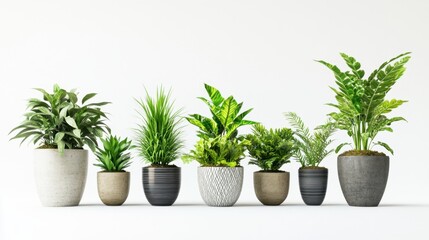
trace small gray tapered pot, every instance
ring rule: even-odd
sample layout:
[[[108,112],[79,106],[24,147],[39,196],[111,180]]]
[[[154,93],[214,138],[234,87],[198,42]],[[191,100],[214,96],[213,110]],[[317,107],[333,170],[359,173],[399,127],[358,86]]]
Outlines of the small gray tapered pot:
[[[341,188],[344,196],[347,202],[350,206],[378,206],[381,200],[385,190],[388,178],[389,170],[389,156],[338,156],[338,171]]]
[[[290,176],[289,172],[281,171],[275,172],[259,171],[254,173],[254,187],[255,193],[258,199],[262,204],[267,205],[278,205],[282,204],[288,195],[289,189]]]
[[[98,192],[100,199],[105,205],[112,206],[119,206],[123,204],[126,200],[128,196],[129,192],[130,182],[130,173],[125,171],[121,172],[103,172],[97,172],[97,186]]]
[[[61,153],[56,149],[36,149],[34,152],[34,170],[36,186],[39,198],[43,206],[48,207],[57,207],[76,206],[80,203],[85,187],[87,175],[88,161],[88,151],[80,149],[66,149]]]
[[[156,206],[169,206],[173,205],[177,198],[180,191],[181,179],[181,168],[176,166],[160,167],[142,167],[142,174],[143,188],[147,199],[150,204]]]
[[[241,193],[243,182],[243,167],[198,167],[198,181],[200,194],[204,201],[208,206],[221,207],[226,207],[233,206],[237,201]]]
[[[321,168],[299,168],[299,184],[301,196],[306,205],[321,205],[323,202],[326,194],[328,177],[328,169],[320,167]]]

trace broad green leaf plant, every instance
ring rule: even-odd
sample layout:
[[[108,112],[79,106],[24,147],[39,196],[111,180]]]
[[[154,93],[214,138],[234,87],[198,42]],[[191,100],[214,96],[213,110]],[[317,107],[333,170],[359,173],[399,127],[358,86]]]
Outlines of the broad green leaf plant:
[[[364,70],[361,69],[361,64],[354,58],[341,52],[341,56],[349,68],[349,71],[342,71],[336,66],[324,61],[317,61],[330,69],[335,76],[337,88],[330,87],[335,92],[337,103],[327,104],[339,110],[329,114],[335,122],[337,128],[346,131],[353,141],[354,153],[365,152],[371,152],[372,147],[376,145],[380,145],[393,154],[392,148],[386,143],[374,140],[379,132],[386,131],[392,132],[391,124],[395,122],[406,120],[402,117],[387,117],[386,115],[407,101],[398,99],[386,100],[385,98],[388,93],[396,82],[404,73],[406,69],[405,64],[410,60],[410,53],[408,52],[399,55],[384,63],[366,78]],[[334,150],[338,153],[344,145],[351,145],[348,143],[342,143]]]
[[[301,168],[317,168],[323,159],[325,158],[335,150],[333,149],[328,149],[329,145],[334,141],[330,139],[335,129],[335,125],[328,121],[326,124],[317,127],[311,135],[309,128],[305,126],[303,121],[296,113],[290,112],[285,114],[294,132],[295,136],[295,145],[297,149],[294,153],[294,158],[301,164]]]
[[[103,148],[97,147],[97,151],[95,153],[96,159],[99,163],[93,165],[100,167],[103,171],[110,172],[123,172],[125,168],[129,167],[131,163],[131,159],[130,152],[128,152],[132,147],[132,142],[126,138],[124,139],[115,136],[111,136],[101,140],[103,144]]]
[[[274,129],[266,129],[262,124],[255,124],[252,129],[253,133],[246,136],[246,138],[250,143],[247,147],[249,154],[252,158],[249,163],[250,164],[256,165],[264,171],[278,171],[285,163],[290,163],[290,159],[293,155],[295,151],[294,139],[292,130],[288,128]]]
[[[165,167],[170,166],[170,163],[180,157],[180,152],[183,146],[181,121],[183,120],[180,116],[181,110],[175,110],[173,102],[170,99],[171,95],[171,91],[167,92],[161,87],[157,89],[156,96],[152,98],[146,90],[146,98],[143,100],[137,100],[140,108],[139,113],[141,118],[141,122],[136,130],[137,138],[137,145],[135,146],[139,152],[139,154],[143,159],[154,167]]]
[[[53,93],[49,93],[42,89],[38,88],[34,89],[43,94],[43,99],[32,98],[28,100],[28,112],[24,115],[26,119],[9,133],[17,132],[15,136],[11,139],[22,139],[21,144],[29,138],[33,144],[39,145],[39,148],[52,148],[57,149],[62,152],[66,149],[82,149],[86,144],[92,151],[96,151],[97,139],[110,132],[109,128],[105,123],[106,115],[100,108],[110,102],[87,103],[97,93],[90,93],[84,96],[79,103],[78,95],[75,90],[67,91],[54,84]]]
[[[212,117],[207,117],[197,114],[192,114],[186,117],[187,121],[199,128],[197,136],[201,139],[195,144],[195,149],[190,151],[190,153],[183,156],[184,162],[189,162],[194,160],[198,162],[203,166],[220,166],[235,167],[240,166],[240,161],[245,157],[244,153],[249,142],[242,136],[238,136],[238,129],[243,126],[256,124],[255,122],[244,119],[253,109],[241,111],[243,103],[238,103],[232,95],[225,99],[217,89],[205,83],[205,88],[210,99],[199,97],[208,107],[211,113]]]

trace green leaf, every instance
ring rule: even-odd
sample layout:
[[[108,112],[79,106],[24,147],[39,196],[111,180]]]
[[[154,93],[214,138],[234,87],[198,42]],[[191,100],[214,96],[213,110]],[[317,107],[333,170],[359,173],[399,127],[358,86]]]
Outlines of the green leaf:
[[[392,148],[387,144],[383,142],[382,142],[379,141],[375,143],[375,145],[379,145],[383,147],[387,150],[393,155],[394,155],[394,152]]]
[[[75,121],[72,117],[68,116],[64,118],[66,119],[64,120],[68,123],[67,124],[76,129],[78,128],[78,127]]]
[[[55,135],[54,142],[58,144],[61,140],[62,141],[63,138],[65,134],[64,132],[59,132]]]
[[[97,95],[96,93],[90,93],[86,95],[85,95],[82,100],[82,104],[83,104],[90,99]]]
[[[337,153],[346,145],[350,145],[350,143],[343,143],[339,145],[338,145],[335,150],[335,153]]]

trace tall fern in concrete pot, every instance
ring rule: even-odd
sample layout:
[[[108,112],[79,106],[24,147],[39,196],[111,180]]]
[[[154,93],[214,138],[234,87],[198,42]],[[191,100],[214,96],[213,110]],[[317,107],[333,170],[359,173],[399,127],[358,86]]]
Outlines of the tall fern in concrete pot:
[[[185,154],[183,158],[184,162],[197,161],[201,165],[198,169],[198,180],[200,193],[205,203],[210,206],[233,206],[240,196],[243,182],[243,169],[240,165],[240,161],[245,157],[244,153],[249,142],[242,136],[238,136],[238,129],[242,126],[255,124],[255,122],[244,119],[252,109],[241,111],[243,103],[239,103],[231,96],[224,98],[217,89],[205,83],[205,87],[210,99],[199,97],[208,106],[212,116],[207,117],[197,114],[190,115],[186,118],[188,122],[198,127],[198,135],[199,139],[194,148],[189,154]]]
[[[146,197],[150,204],[158,206],[171,206],[176,200],[180,191],[181,175],[181,168],[171,163],[180,157],[180,152],[183,146],[180,110],[175,110],[173,103],[170,99],[170,92],[166,92],[161,86],[157,91],[155,98],[151,96],[146,92],[145,100],[138,100],[140,110],[141,122],[136,130],[137,136],[137,143],[136,147],[140,156],[151,165],[142,168],[142,177],[143,186]]]
[[[83,148],[87,145],[93,152],[97,145],[97,138],[110,131],[105,123],[106,117],[105,113],[101,110],[101,106],[108,104],[108,102],[89,103],[87,102],[97,94],[93,93],[85,95],[80,102],[76,90],[67,91],[55,85],[51,94],[40,88],[35,89],[44,95],[42,99],[32,98],[28,101],[28,111],[25,115],[25,120],[18,126],[11,131],[17,134],[11,139],[22,139],[21,143],[28,140],[38,146],[34,155],[35,178],[38,195],[43,206],[75,206],[79,204],[84,191],[86,181],[88,161],[88,151]]]
[[[389,157],[385,154],[371,150],[375,146],[380,146],[393,154],[392,148],[384,142],[374,141],[379,133],[385,131],[392,132],[391,124],[400,121],[404,121],[403,117],[388,117],[387,114],[404,103],[404,100],[385,100],[386,96],[396,82],[406,70],[405,65],[410,59],[409,52],[399,55],[384,63],[365,79],[365,72],[361,68],[361,64],[354,58],[342,53],[341,56],[349,68],[349,71],[341,71],[337,66],[323,61],[318,61],[331,70],[335,76],[337,88],[330,87],[335,92],[336,103],[328,104],[338,110],[329,114],[335,122],[337,128],[345,131],[352,139],[352,143],[342,143],[336,149],[337,154],[344,145],[351,145],[354,149],[343,153],[338,156],[338,172],[343,193],[349,205],[354,206],[377,206],[381,200],[386,186],[389,170]]]

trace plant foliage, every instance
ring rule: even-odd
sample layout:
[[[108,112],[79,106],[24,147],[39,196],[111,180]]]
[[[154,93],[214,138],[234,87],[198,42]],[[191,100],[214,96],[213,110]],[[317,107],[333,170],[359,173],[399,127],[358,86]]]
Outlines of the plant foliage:
[[[131,147],[132,142],[126,138],[122,140],[121,138],[115,136],[111,136],[101,140],[103,144],[103,149],[98,147],[95,154],[99,163],[93,165],[99,167],[108,172],[115,172],[124,171],[125,168],[129,167],[131,163],[130,153],[126,151],[128,151]]]
[[[405,120],[403,117],[394,117],[390,118],[385,115],[406,102],[403,100],[385,100],[386,95],[391,89],[398,79],[402,76],[406,69],[405,65],[410,59],[409,52],[399,55],[384,63],[378,68],[372,72],[368,78],[365,78],[365,72],[361,68],[361,64],[352,57],[341,52],[341,56],[349,67],[348,71],[343,72],[336,66],[324,61],[318,61],[330,69],[334,74],[338,88],[330,88],[336,93],[337,104],[327,104],[334,107],[339,111],[328,114],[333,118],[338,129],[345,130],[353,140],[353,146],[355,150],[369,150],[375,145],[379,145],[383,147],[393,154],[393,150],[385,142],[373,142],[379,132],[386,131],[392,132],[391,124],[395,122]],[[350,143],[343,143],[336,148],[336,152],[339,152],[341,148]]]
[[[321,161],[331,153],[333,152],[333,149],[329,150],[327,149],[329,145],[333,142],[330,138],[333,133],[335,129],[335,125],[329,122],[329,121],[325,124],[320,126],[315,129],[313,134],[311,134],[309,129],[305,125],[302,119],[295,113],[287,113],[286,116],[295,133],[295,144],[297,148],[297,151],[295,151],[294,156],[301,164],[302,167],[318,167]]]
[[[205,83],[205,88],[210,99],[198,97],[209,107],[212,117],[207,117],[197,114],[190,115],[186,118],[188,122],[199,128],[198,133],[199,141],[195,144],[195,149],[188,154],[184,155],[183,160],[187,162],[194,160],[198,161],[203,166],[227,166],[232,167],[239,166],[241,160],[245,155],[246,146],[250,143],[241,136],[238,136],[238,128],[242,126],[255,124],[255,122],[243,119],[250,113],[252,109],[241,111],[243,103],[239,103],[231,96],[224,98],[220,92],[215,88]]]
[[[265,171],[278,171],[285,164],[290,162],[290,158],[293,154],[295,152],[294,139],[292,130],[288,128],[274,129],[266,129],[262,124],[257,124],[253,126],[253,133],[246,136],[246,138],[250,143],[247,147],[249,154],[252,158],[249,164],[253,164],[256,165]]]
[[[235,167],[240,166],[240,161],[245,157],[244,153],[247,147],[250,143],[246,140],[240,137],[233,139],[229,139],[225,136],[220,136],[215,138],[200,138],[196,144],[194,149],[190,153],[183,156],[183,160],[186,162],[190,162],[194,160],[200,163],[204,167],[209,166],[214,167],[220,166]]]
[[[39,99],[33,98],[28,101],[28,111],[25,115],[25,120],[20,125],[13,129],[10,133],[17,131],[16,135],[11,139],[22,139],[21,143],[30,138],[35,145],[39,144],[43,148],[57,148],[61,153],[65,149],[82,149],[84,145],[88,145],[92,151],[95,151],[97,144],[97,137],[102,137],[104,133],[110,132],[109,128],[104,122],[107,118],[105,114],[100,107],[109,103],[108,102],[86,103],[97,94],[95,93],[90,93],[84,96],[79,105],[78,95],[75,90],[67,91],[54,84],[53,93],[49,93],[42,89],[38,88],[35,89],[43,94],[43,99]]]
[[[157,91],[155,99],[146,92],[146,100],[137,100],[141,110],[139,113],[141,117],[141,122],[136,130],[138,143],[136,147],[138,150],[141,157],[153,166],[166,166],[179,157],[180,151],[183,146],[181,122],[180,114],[181,110],[175,110],[173,104],[175,102],[170,101],[171,92],[166,93],[161,86]]]
[[[210,99],[207,99],[203,97],[198,97],[209,107],[212,117],[207,117],[197,114],[193,114],[186,118],[188,122],[199,128],[198,136],[202,138],[215,138],[221,136],[226,136],[227,139],[232,139],[238,136],[238,128],[242,126],[255,124],[255,122],[243,119],[253,110],[249,109],[242,112],[241,111],[243,103],[239,103],[231,96],[224,98],[217,89],[205,83],[205,87]]]

